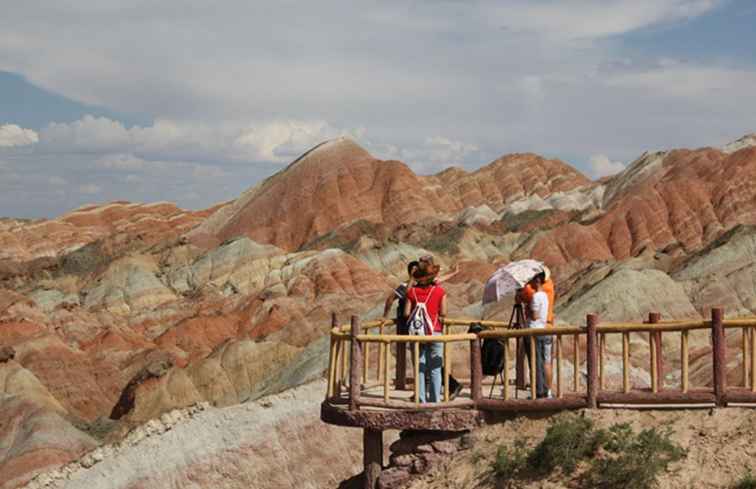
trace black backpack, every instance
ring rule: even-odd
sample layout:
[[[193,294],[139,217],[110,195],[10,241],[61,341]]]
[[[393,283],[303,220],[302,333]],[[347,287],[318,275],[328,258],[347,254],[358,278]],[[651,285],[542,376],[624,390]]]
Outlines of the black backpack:
[[[499,340],[490,338],[484,340],[481,349],[481,354],[482,372],[484,376],[497,376],[503,369],[503,345]],[[467,333],[477,334],[485,329],[479,323],[472,323]]]

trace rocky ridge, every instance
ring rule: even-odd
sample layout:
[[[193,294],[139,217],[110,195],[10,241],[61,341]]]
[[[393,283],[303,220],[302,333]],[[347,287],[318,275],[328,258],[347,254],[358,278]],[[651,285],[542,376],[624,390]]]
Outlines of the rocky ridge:
[[[26,489],[123,488],[171,487],[202,488],[264,488],[296,485],[305,488],[334,487],[360,469],[361,453],[353,448],[361,437],[359,430],[346,430],[321,423],[317,415],[325,384],[319,381],[262,400],[224,408],[213,408],[206,403],[168,412],[132,430],[119,442],[104,445],[55,470],[41,474],[22,487]],[[314,451],[309,440],[318,439],[323,449]]]

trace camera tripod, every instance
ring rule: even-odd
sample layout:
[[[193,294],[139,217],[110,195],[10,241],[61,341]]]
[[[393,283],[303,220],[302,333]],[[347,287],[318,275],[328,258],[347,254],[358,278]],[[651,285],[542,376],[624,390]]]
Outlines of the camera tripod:
[[[515,397],[517,398],[520,389],[525,390],[525,377],[524,373],[526,354],[523,344],[523,338],[517,338],[516,343],[515,387]],[[526,327],[526,323],[522,304],[514,303],[508,324],[507,329],[522,329]],[[504,383],[503,369],[508,366],[501,364],[498,375],[495,375],[488,398],[492,398],[497,379],[499,376],[504,389],[508,388]],[[506,342],[503,347],[508,349],[508,342]]]

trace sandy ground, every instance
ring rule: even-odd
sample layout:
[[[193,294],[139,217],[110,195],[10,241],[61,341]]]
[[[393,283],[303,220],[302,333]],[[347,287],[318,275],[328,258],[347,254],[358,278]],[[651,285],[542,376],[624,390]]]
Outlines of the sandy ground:
[[[636,431],[648,427],[670,427],[674,433],[672,438],[689,451],[687,458],[671,467],[669,472],[659,478],[659,489],[721,488],[730,487],[750,468],[756,469],[756,410],[744,408],[673,411],[603,410],[583,412],[594,420],[597,427],[607,428],[615,423],[630,422]],[[410,489],[473,488],[477,489],[496,488],[496,482],[490,474],[497,447],[503,443],[509,443],[517,437],[524,437],[535,443],[542,438],[548,426],[549,417],[520,417],[485,427],[476,432],[476,444],[472,449],[449,459],[409,485]],[[549,479],[525,483],[519,487],[530,489],[545,489],[574,488],[557,475]]]

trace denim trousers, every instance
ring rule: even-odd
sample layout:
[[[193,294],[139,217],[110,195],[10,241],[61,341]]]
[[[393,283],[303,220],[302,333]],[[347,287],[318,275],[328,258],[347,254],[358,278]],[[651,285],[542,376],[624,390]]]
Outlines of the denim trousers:
[[[537,336],[535,345],[536,383],[536,391],[537,397],[544,397],[547,395],[549,388],[546,383],[545,372],[544,367],[546,363],[551,361],[551,354],[552,336]],[[528,365],[531,365],[530,360],[530,342],[534,337],[525,337],[523,344],[528,360]]]
[[[440,402],[442,390],[443,344],[439,342],[420,344],[420,354],[419,363],[420,379],[424,379],[429,372],[430,379],[430,392],[426,393],[426,388],[424,380],[419,382],[419,402]]]

